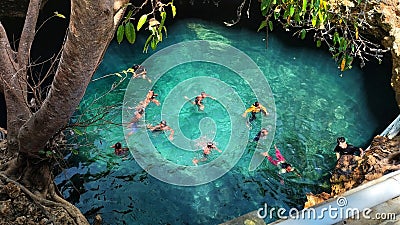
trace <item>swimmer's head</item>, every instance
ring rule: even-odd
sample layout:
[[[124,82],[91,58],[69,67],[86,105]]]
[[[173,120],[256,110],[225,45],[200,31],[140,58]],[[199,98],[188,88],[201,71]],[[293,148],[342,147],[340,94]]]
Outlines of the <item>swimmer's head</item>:
[[[207,94],[204,92],[205,91],[201,92],[201,96],[203,96],[203,97]]]
[[[118,143],[115,143],[114,147],[117,149],[121,149],[122,148],[122,144],[120,142],[116,142]]]
[[[286,162],[282,162],[284,163],[281,163],[281,168],[285,169],[288,173],[289,172],[292,170],[292,165]]]
[[[144,108],[140,108],[139,107],[138,112],[140,115],[144,114],[145,110],[144,112]]]
[[[337,140],[337,144],[338,144],[342,143],[346,141],[344,137],[338,137]]]
[[[213,142],[208,142],[207,145],[207,147],[211,148],[213,146]]]
[[[264,127],[261,131],[262,134],[267,135],[268,134],[268,130],[265,128]]]
[[[168,123],[164,120],[163,120],[159,123],[162,125],[166,126],[167,124]]]
[[[256,107],[258,107],[259,106],[259,102],[257,100],[253,105]]]

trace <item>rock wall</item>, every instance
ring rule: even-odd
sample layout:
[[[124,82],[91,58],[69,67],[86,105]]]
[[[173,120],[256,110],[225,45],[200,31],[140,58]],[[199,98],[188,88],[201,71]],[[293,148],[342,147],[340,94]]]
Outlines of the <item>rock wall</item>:
[[[375,7],[377,12],[381,14],[380,21],[382,25],[381,27],[390,35],[382,38],[382,42],[383,46],[389,48],[391,53],[392,59],[392,72],[391,85],[395,92],[396,100],[400,109],[400,2],[397,0],[388,0],[384,1],[380,1]]]
[[[400,169],[400,136],[397,136],[392,139],[380,136],[376,136],[373,140],[370,148],[363,157],[348,155],[341,156],[332,172],[331,180],[331,193],[311,194],[307,194],[307,202],[305,203],[305,207],[310,207],[323,201],[338,195],[342,194],[347,191],[365,183],[369,181],[374,180],[386,174]]]

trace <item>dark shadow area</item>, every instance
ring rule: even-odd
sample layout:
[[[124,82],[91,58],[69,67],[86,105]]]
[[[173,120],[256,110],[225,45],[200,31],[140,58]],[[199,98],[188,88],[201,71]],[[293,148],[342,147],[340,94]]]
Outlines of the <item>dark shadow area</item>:
[[[381,64],[372,60],[362,69],[364,76],[364,85],[366,89],[365,93],[367,96],[369,108],[365,110],[368,110],[373,113],[377,121],[379,121],[379,126],[375,132],[378,135],[399,115],[400,111],[396,103],[394,90],[392,89],[391,84],[392,63],[390,57],[385,57]]]
[[[237,19],[237,13],[238,7],[242,4],[243,0],[224,0],[216,1],[190,0],[179,0],[173,2],[177,7],[177,15],[176,19],[193,18],[197,18],[215,22],[223,24],[223,22],[231,23],[233,21]],[[260,7],[260,3],[257,1],[251,1],[249,13],[249,19],[247,15],[247,10],[249,5],[247,1],[243,8],[241,18],[239,22],[235,26],[244,27],[252,29],[257,30],[263,18],[261,14]]]

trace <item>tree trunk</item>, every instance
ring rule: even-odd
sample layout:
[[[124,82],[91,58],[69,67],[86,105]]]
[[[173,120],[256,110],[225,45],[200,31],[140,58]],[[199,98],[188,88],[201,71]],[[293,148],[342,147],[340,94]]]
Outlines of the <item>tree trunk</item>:
[[[9,150],[20,153],[17,157],[6,166],[6,175],[16,179],[30,191],[42,198],[48,197],[57,202],[65,204],[62,200],[55,195],[53,186],[53,178],[51,173],[52,161],[41,157],[38,152],[43,149],[48,141],[53,137],[65,126],[79,104],[92,77],[103,57],[120,21],[123,17],[128,0],[72,0],[69,28],[59,63],[49,93],[40,107],[33,115],[29,108],[27,98],[27,69],[29,65],[30,50],[34,37],[36,25],[40,7],[40,0],[31,0],[21,36],[18,52],[14,52],[10,46],[4,27],[0,22],[0,90],[5,96],[7,108],[7,121]],[[86,218],[77,216],[79,223],[87,224]]]
[[[69,30],[58,68],[51,87],[49,94],[41,107],[21,128],[19,136],[20,146],[20,152],[24,153],[37,154],[39,150],[43,149],[46,142],[60,129],[66,124],[78,105],[84,94],[88,84],[98,65],[105,50],[108,45],[109,41],[113,36],[113,2],[110,0],[94,1],[73,0],[71,4],[72,9],[70,21]]]

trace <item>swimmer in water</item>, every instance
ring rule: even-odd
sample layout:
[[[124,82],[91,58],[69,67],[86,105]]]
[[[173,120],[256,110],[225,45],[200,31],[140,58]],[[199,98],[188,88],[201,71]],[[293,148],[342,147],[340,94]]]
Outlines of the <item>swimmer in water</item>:
[[[192,101],[186,96],[185,95],[185,99],[192,103],[193,105],[197,105],[199,110],[202,111],[204,110],[204,105],[202,101],[204,99],[208,97],[214,100],[215,100],[217,99],[209,95],[204,92],[201,92],[201,94],[195,97],[194,101]]]
[[[201,161],[205,161],[207,160],[209,155],[211,154],[212,150],[216,150],[220,153],[222,153],[223,152],[219,149],[217,147],[213,142],[208,142],[206,146],[203,149],[203,157],[199,160]],[[193,164],[197,166],[199,161],[197,158],[195,158],[192,160]]]
[[[164,120],[163,119],[160,123],[154,126],[150,124],[147,125],[147,128],[151,131],[153,132],[158,131],[170,131],[169,139],[172,140],[173,140],[174,130],[170,127],[168,126],[166,121]]]

